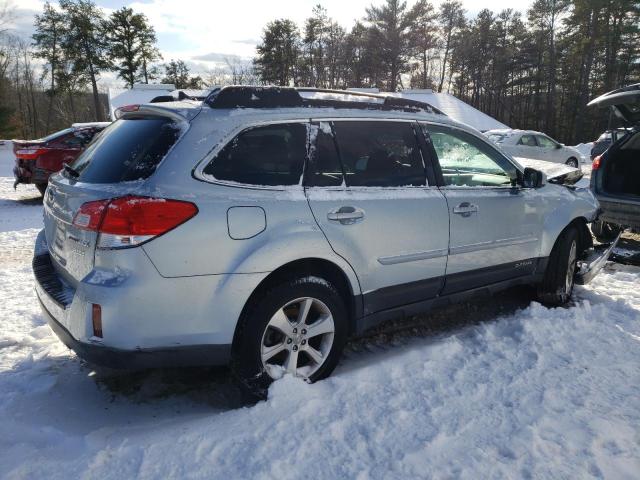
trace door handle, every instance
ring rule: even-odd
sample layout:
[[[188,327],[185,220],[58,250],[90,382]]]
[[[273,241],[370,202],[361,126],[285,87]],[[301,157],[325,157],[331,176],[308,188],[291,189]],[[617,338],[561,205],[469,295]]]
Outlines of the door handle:
[[[464,217],[469,217],[473,213],[477,213],[479,210],[478,206],[468,202],[464,202],[453,208],[453,213],[458,214]]]
[[[328,212],[327,216],[328,220],[332,221],[336,221],[344,225],[353,224],[363,220],[365,215],[363,210],[355,207],[349,206],[344,206],[337,209]]]

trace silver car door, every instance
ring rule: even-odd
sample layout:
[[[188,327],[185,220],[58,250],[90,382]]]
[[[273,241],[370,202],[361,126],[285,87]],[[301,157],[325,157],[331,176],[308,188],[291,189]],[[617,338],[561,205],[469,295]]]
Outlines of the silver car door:
[[[445,272],[449,238],[449,222],[446,201],[439,188],[426,186],[424,164],[416,133],[417,124],[408,121],[337,120],[314,122],[316,132],[311,135],[310,161],[305,173],[306,195],[315,218],[334,251],[350,263],[357,275],[364,295],[364,314],[368,314],[432,298],[438,294],[442,286]]]
[[[541,159],[552,162],[557,162],[564,163],[563,154],[564,153],[562,149],[558,148],[558,144],[549,138],[543,135],[536,135],[536,139],[539,145],[540,145]]]
[[[539,197],[534,191],[517,186],[517,169],[508,159],[487,142],[467,132],[455,128],[428,124],[425,128],[442,172],[443,192],[447,199],[450,215],[450,243],[445,286],[442,294],[453,293],[532,274],[537,266],[541,241],[542,217]]]

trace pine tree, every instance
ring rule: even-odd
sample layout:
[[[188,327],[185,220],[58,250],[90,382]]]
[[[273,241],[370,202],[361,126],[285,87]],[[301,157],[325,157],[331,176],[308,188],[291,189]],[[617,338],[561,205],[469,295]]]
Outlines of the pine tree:
[[[48,75],[50,79],[50,85],[48,93],[49,101],[46,117],[45,132],[49,132],[54,99],[56,95],[56,77],[58,74],[58,67],[63,63],[63,50],[61,45],[66,34],[65,27],[65,19],[63,15],[55,9],[47,1],[43,8],[43,13],[35,16],[35,32],[32,37],[34,42],[35,51],[33,56],[45,60],[47,64],[43,71],[43,77]]]
[[[131,8],[123,7],[111,14],[106,25],[106,30],[108,37],[108,48],[110,58],[114,64],[114,68],[120,78],[124,80],[127,86],[131,88],[141,77],[140,71],[142,64],[140,56],[140,44],[138,36],[140,31],[144,28],[146,22],[144,18],[141,14],[135,14]]]
[[[92,0],[60,0],[60,6],[68,23],[63,47],[68,58],[72,61],[74,70],[78,72],[85,72],[91,84],[93,95],[96,120],[102,121],[105,117],[100,101],[97,82],[101,71],[111,69],[111,64],[107,56],[108,46],[105,30],[105,23],[102,11]]]
[[[380,52],[381,65],[385,81],[381,86],[389,91],[395,92],[402,83],[401,76],[409,70],[409,59],[411,51],[410,35],[411,19],[408,14],[406,1],[397,0],[388,0],[380,7],[372,6],[367,9],[366,21],[370,23],[372,36]]]
[[[411,23],[410,36],[410,41],[413,54],[418,61],[417,75],[412,75],[412,86],[425,89],[433,87],[433,81],[430,74],[430,67],[436,50],[439,46],[439,40],[437,36],[437,28],[436,21],[438,17],[433,6],[429,0],[419,0],[411,9],[409,13]]]
[[[169,63],[164,65],[165,72],[165,76],[162,80],[162,83],[173,84],[176,89],[180,89],[191,88],[190,75],[189,76],[190,70],[183,60],[176,60],[171,59]]]
[[[268,23],[264,31],[262,40],[257,49],[257,56],[254,61],[255,68],[259,77],[264,84],[273,84],[282,86],[297,85],[299,80],[298,71],[300,44],[300,37],[298,29],[293,21],[286,19],[281,19]]]
[[[163,59],[156,45],[157,40],[154,28],[149,24],[146,16],[140,14],[142,17],[142,23],[141,27],[137,33],[137,37],[139,44],[139,57],[141,65],[141,75],[145,83],[148,84],[150,80],[157,79],[159,75],[157,67],[152,66],[153,63]]]
[[[462,3],[458,0],[447,0],[440,5],[439,17],[441,32],[443,38],[444,50],[442,56],[440,79],[438,86],[438,92],[442,92],[450,54],[455,37],[465,25],[465,11],[462,6]]]

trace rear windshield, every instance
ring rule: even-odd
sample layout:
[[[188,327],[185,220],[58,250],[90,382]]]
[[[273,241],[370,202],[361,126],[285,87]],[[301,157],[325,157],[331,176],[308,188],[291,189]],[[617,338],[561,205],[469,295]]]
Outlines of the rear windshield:
[[[51,141],[68,134],[74,131],[73,128],[67,128],[67,129],[55,132],[45,137],[40,140],[42,142],[47,142]]]
[[[96,136],[95,140],[78,158],[72,166],[79,174],[78,181],[89,183],[114,183],[144,179],[152,175],[158,165],[179,137],[179,128],[171,119],[156,117],[121,119],[112,124],[100,134]]]

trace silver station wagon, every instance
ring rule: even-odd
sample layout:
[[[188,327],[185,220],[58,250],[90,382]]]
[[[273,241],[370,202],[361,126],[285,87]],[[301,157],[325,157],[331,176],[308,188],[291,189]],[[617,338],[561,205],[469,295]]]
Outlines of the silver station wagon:
[[[51,178],[44,200],[44,229],[37,239],[33,264],[37,293],[48,321],[62,341],[89,362],[117,368],[229,364],[243,383],[259,394],[270,382],[288,372],[312,382],[327,376],[336,366],[347,339],[390,318],[414,315],[428,309],[521,284],[537,285],[541,302],[555,306],[569,301],[575,281],[586,282],[600,269],[609,251],[594,251],[587,224],[597,218],[598,204],[590,190],[555,183],[539,171],[522,167],[477,131],[456,122],[425,103],[351,92],[269,87],[227,87],[213,92],[203,103],[188,101],[126,106],[118,110],[119,119],[100,134],[74,163]]]

